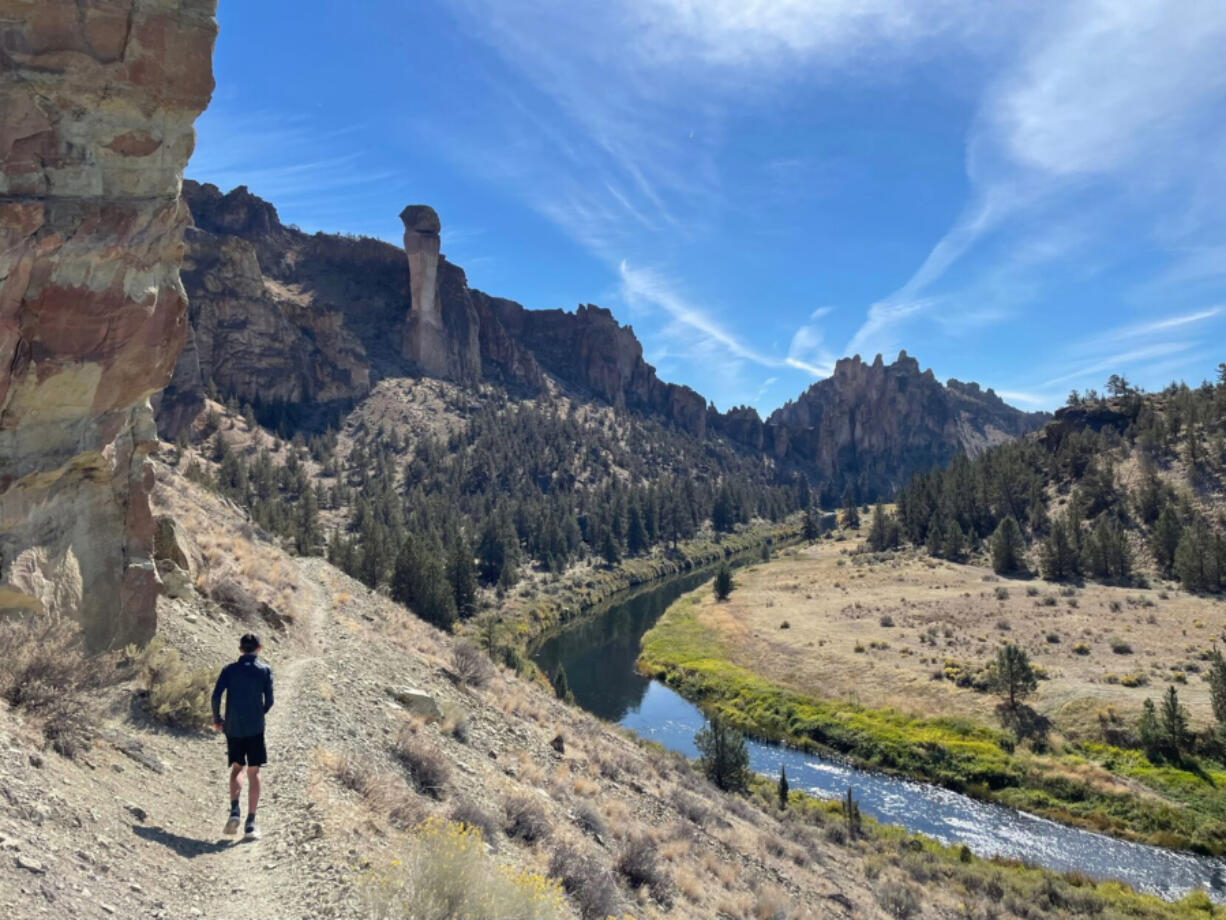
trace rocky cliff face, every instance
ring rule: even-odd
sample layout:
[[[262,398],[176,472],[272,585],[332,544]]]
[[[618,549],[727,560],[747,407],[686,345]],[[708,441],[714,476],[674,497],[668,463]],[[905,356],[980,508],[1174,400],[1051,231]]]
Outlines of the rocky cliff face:
[[[991,390],[953,380],[943,386],[929,369],[921,372],[917,361],[903,351],[894,364],[885,365],[880,355],[869,365],[856,356],[838,361],[833,376],[812,385],[804,394],[777,410],[769,418],[774,453],[812,469],[822,481],[853,487],[861,500],[883,495],[905,482],[912,473],[946,462],[960,451],[973,455],[990,446],[1039,428],[1050,416],[1045,413],[1025,413],[1007,405]]]
[[[158,580],[152,558],[153,522],[147,501],[152,478],[145,458],[157,440],[148,399],[168,382],[185,337],[185,295],[178,276],[187,211],[178,197],[182,171],[194,143],[193,122],[211,97],[215,0],[0,0],[0,48],[4,79],[0,83],[0,443],[0,608],[79,616],[92,647],[148,638],[153,633]]]
[[[164,433],[172,435],[202,403],[200,392],[210,385],[243,401],[307,405],[361,399],[378,378],[418,373],[465,383],[491,380],[528,394],[542,391],[549,378],[575,394],[662,419],[700,438],[709,433],[775,459],[786,471],[801,471],[835,500],[850,483],[865,498],[887,493],[917,470],[948,460],[957,450],[972,453],[1038,426],[1046,416],[1024,414],[1004,404],[992,391],[952,380],[943,386],[904,353],[894,365],[865,364],[857,358],[840,361],[834,374],[764,421],[752,407],[718,413],[693,389],[663,382],[644,359],[638,337],[607,310],[588,304],[574,310],[533,310],[469,287],[464,271],[440,254],[441,220],[431,207],[413,204],[400,213],[405,229],[403,249],[377,240],[306,234],[282,225],[273,206],[240,188],[224,195],[216,187],[187,182],[183,191],[197,225],[189,232],[184,277],[191,300],[192,333],[158,416]]]
[[[205,387],[245,401],[294,405],[360,399],[380,377],[417,373],[468,383],[490,379],[530,393],[544,389],[549,374],[565,387],[620,406],[661,416],[700,436],[706,431],[706,401],[692,390],[661,382],[643,358],[641,346],[630,327],[621,327],[607,310],[585,305],[572,314],[561,310],[534,311],[469,287],[464,271],[439,253],[440,220],[434,210],[418,204],[404,208],[405,237],[403,251],[377,240],[304,233],[282,225],[274,208],[241,187],[229,193],[188,181],[183,188],[196,225],[188,231],[184,278],[191,302],[191,335],[157,415],[163,434],[173,436],[200,408]]]

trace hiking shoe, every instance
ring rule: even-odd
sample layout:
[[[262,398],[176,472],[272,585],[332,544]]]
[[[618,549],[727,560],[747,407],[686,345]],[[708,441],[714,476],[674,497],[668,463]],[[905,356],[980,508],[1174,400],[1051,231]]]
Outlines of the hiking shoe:
[[[249,817],[246,823],[244,833],[244,838],[252,840],[259,839],[261,835],[254,819]]]
[[[233,835],[237,834],[240,822],[240,815],[237,813],[232,813],[229,817],[225,825],[223,832],[226,835]]]

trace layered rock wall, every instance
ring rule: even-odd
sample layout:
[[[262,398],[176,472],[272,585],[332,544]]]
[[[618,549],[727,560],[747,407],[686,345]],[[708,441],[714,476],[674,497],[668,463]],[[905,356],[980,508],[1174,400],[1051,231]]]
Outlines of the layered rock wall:
[[[168,382],[185,338],[187,300],[178,274],[188,213],[179,198],[181,174],[194,145],[193,122],[211,97],[215,0],[0,0],[0,475],[0,609],[78,616],[90,646],[99,647],[148,638],[153,633],[158,580],[152,556],[154,526],[147,501],[152,477],[146,458],[157,439],[148,399]]]
[[[921,371],[918,362],[903,351],[893,364],[885,364],[879,354],[871,365],[856,356],[838,361],[832,376],[811,386],[806,392],[771,415],[769,422],[775,456],[790,459],[839,491],[850,486],[861,501],[887,495],[915,473],[947,462],[959,451],[973,456],[986,448],[1038,428],[1049,418],[1045,413],[1024,413],[1004,403],[993,391],[951,380],[943,386],[929,370]]]

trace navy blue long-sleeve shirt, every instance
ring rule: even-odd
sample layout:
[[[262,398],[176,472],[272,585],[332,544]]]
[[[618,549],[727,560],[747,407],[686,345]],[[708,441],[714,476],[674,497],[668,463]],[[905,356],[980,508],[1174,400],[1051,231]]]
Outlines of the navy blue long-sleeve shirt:
[[[265,714],[272,708],[274,700],[272,669],[253,653],[240,656],[238,660],[224,667],[218,677],[212,696],[212,707],[214,722],[224,722],[225,734],[230,737],[247,737],[263,734],[265,727]],[[223,692],[226,697],[224,721],[221,716],[220,706]]]

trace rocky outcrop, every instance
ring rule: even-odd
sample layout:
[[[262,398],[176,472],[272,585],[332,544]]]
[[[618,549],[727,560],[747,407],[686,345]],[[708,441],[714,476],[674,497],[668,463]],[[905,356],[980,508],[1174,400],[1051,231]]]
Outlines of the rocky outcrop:
[[[147,497],[153,481],[146,457],[157,440],[148,399],[167,383],[184,341],[186,300],[179,276],[183,231],[189,216],[179,197],[181,173],[194,144],[193,122],[212,92],[211,50],[216,32],[214,0],[0,0],[0,113],[0,509],[0,609],[76,615],[92,648],[145,639],[153,634],[159,584],[152,555],[154,525]]]
[[[928,369],[921,373],[918,362],[903,351],[895,363],[886,365],[879,354],[871,365],[856,357],[839,360],[832,376],[811,386],[804,394],[777,410],[769,419],[774,453],[808,470],[835,492],[851,486],[862,501],[887,494],[917,472],[946,462],[960,451],[973,456],[987,447],[1038,428],[1050,417],[1045,413],[1025,413],[1007,405],[991,390],[953,380],[943,386]]]
[[[444,263],[444,269],[440,274],[440,222],[436,212],[426,205],[409,205],[399,214],[405,226],[404,243],[409,269],[411,303],[405,323],[403,338],[403,354],[418,370],[429,376],[460,381],[474,381],[481,377],[481,355],[478,317],[463,272]]]

